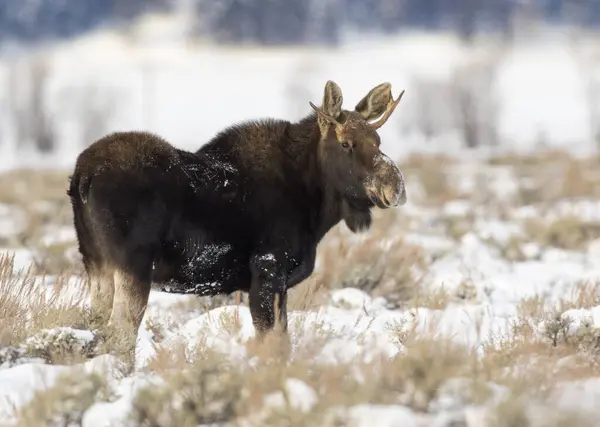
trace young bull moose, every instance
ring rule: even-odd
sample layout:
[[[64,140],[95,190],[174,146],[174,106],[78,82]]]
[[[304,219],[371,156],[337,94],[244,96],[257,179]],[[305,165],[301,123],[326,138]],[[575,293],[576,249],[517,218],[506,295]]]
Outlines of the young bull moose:
[[[342,92],[336,83],[327,81],[321,108],[309,103],[314,112],[296,123],[271,119],[237,124],[222,131],[195,153],[179,150],[160,137],[144,132],[118,132],[103,137],[84,150],[78,157],[67,193],[71,199],[79,248],[91,285],[92,309],[115,326],[131,328],[135,337],[145,311],[152,282],[159,289],[167,292],[203,295],[228,294],[238,290],[248,292],[251,315],[259,337],[274,327],[276,314],[285,332],[287,324],[286,303],[287,291],[311,275],[314,268],[317,245],[327,232],[343,219],[352,232],[368,229],[371,223],[371,207],[388,208],[402,205],[407,201],[403,176],[393,161],[380,151],[380,138],[377,131],[388,119],[400,101],[403,92],[394,101],[389,82],[376,86],[350,111],[342,108]]]

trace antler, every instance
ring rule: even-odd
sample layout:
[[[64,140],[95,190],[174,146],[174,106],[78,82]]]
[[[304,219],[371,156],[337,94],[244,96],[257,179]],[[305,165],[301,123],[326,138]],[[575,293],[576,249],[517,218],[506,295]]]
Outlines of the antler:
[[[335,125],[337,127],[342,127],[342,124],[338,122],[335,118],[326,113],[321,109],[313,104],[310,100],[309,102],[310,106],[316,111],[318,115],[319,115],[324,119]]]
[[[374,129],[380,128],[386,122],[393,112],[399,103],[405,91],[406,90],[402,90],[397,99],[393,100],[389,103],[383,116],[377,121],[373,123],[369,123],[369,126]]]

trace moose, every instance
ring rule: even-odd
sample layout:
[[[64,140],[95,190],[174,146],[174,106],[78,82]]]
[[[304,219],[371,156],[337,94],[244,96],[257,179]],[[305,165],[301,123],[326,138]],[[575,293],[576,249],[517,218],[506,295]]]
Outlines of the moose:
[[[179,149],[153,133],[141,131],[118,131],[98,139],[79,154],[67,190],[72,205],[77,241],[90,288],[92,310],[100,316],[104,326],[117,326],[136,336],[146,309],[151,289],[174,293],[204,295],[230,294],[237,291],[248,292],[252,320],[258,339],[279,325],[287,332],[287,291],[309,277],[314,270],[317,246],[327,232],[343,220],[352,232],[366,231],[372,223],[371,208],[385,209],[404,205],[407,199],[403,175],[393,161],[381,151],[378,129],[386,122],[401,100],[404,90],[394,101],[390,82],[377,85],[351,110],[342,109],[343,98],[341,88],[330,79],[325,85],[321,108],[309,102],[312,112],[297,122],[274,119],[253,120],[235,124],[219,132],[196,152]]]

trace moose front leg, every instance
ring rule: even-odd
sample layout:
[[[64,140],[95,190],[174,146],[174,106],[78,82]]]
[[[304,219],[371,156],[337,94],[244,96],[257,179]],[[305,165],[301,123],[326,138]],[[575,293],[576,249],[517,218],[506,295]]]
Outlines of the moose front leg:
[[[278,326],[283,333],[287,332],[287,293],[286,276],[283,272],[282,266],[272,254],[254,256],[250,264],[252,276],[252,281],[249,293],[249,304],[253,322],[256,332],[257,338],[261,339],[266,334]]]

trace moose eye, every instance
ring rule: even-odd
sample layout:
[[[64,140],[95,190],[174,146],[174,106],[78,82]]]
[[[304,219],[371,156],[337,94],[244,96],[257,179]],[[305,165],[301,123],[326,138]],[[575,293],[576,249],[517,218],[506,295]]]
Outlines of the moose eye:
[[[341,144],[343,148],[347,149],[347,147],[348,149],[350,145],[347,141],[343,141]]]

